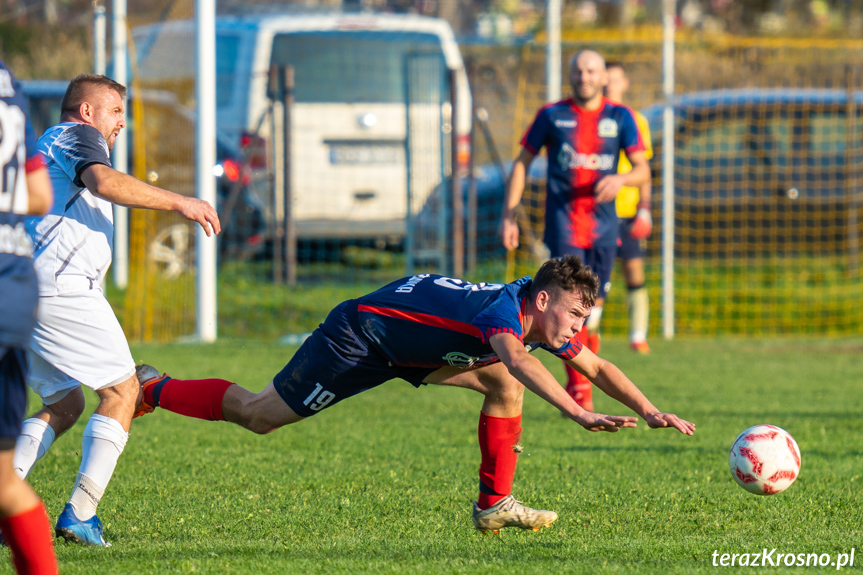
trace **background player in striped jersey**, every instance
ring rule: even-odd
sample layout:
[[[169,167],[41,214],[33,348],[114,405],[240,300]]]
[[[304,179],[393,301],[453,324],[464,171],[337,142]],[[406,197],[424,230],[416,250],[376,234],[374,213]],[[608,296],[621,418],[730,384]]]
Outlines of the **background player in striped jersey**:
[[[508,284],[472,283],[428,273],[402,278],[370,294],[339,304],[262,393],[255,394],[226,380],[180,380],[161,375],[151,366],[141,366],[138,374],[145,387],[139,413],[145,413],[157,406],[182,415],[208,420],[228,420],[262,435],[313,415],[349,397],[398,377],[418,387],[425,384],[457,386],[484,394],[478,430],[481,455],[479,496],[473,507],[472,519],[477,530],[492,531],[511,526],[536,529],[556,521],[557,513],[527,508],[511,496],[518,454],[515,448],[520,439],[524,387],[531,390],[589,431],[614,431],[636,425],[636,417],[599,415],[580,408],[531,351],[543,347],[592,379],[602,390],[640,415],[650,427],[672,427],[690,436],[696,427],[673,414],[660,412],[618,368],[583,348],[576,337],[594,302],[599,285],[595,274],[574,255],[547,261],[532,280],[529,276]]]
[[[500,227],[502,242],[508,251],[517,248],[519,232],[514,213],[520,204],[530,163],[544,146],[548,154],[548,166],[544,240],[553,257],[569,254],[579,254],[600,278],[600,289],[590,320],[598,325],[605,296],[610,288],[610,278],[617,252],[619,239],[619,221],[613,202],[622,186],[639,186],[651,178],[641,139],[631,110],[604,98],[603,91],[607,78],[604,59],[597,52],[586,50],[575,55],[570,62],[570,79],[573,97],[543,107],[522,139],[522,150],[514,163],[506,191]],[[567,365],[567,390],[583,408],[593,410],[591,382]],[[633,170],[620,175],[617,169],[621,151],[629,158]],[[585,327],[579,338],[590,346],[589,330]]]
[[[28,215],[43,215],[50,209],[53,199],[51,184],[41,156],[37,151],[34,134],[27,115],[27,104],[18,82],[4,64],[0,61],[0,239],[0,367],[0,532],[11,550],[13,564],[19,573],[45,575],[57,573],[57,565],[52,546],[50,527],[44,505],[32,488],[15,473],[13,466],[14,447],[25,413],[27,399],[26,376],[27,371],[26,350],[34,327],[37,302],[37,282],[32,260],[33,245],[26,233],[24,222]]]
[[[625,186],[619,192],[616,199],[617,214],[621,219],[621,242],[618,256],[621,261],[626,285],[630,327],[630,346],[632,350],[645,354],[649,353],[649,347],[646,340],[649,316],[649,300],[645,282],[644,266],[643,259],[645,255],[646,241],[652,230],[651,201],[651,181],[648,180],[637,187]],[[621,103],[630,84],[622,64],[618,62],[611,62],[606,65],[608,77],[608,82],[605,89],[605,96],[612,102]],[[649,161],[653,153],[648,121],[641,113],[632,110],[645,147],[645,156]],[[631,170],[631,165],[625,155],[621,154],[618,172],[625,173]],[[594,326],[589,319],[587,328],[598,337],[598,325]],[[591,347],[594,352],[598,352],[598,344],[595,349]]]

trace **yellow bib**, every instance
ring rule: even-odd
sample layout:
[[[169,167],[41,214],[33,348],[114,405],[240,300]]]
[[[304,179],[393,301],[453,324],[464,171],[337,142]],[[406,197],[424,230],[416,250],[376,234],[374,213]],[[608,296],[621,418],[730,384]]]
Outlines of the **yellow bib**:
[[[616,199],[616,210],[619,217],[624,218],[634,217],[637,211],[637,207],[639,200],[639,188],[626,186],[620,189]],[[639,112],[633,111],[641,137],[645,146],[645,155],[647,159],[652,158],[653,154],[651,138],[647,119]],[[625,174],[632,170],[632,166],[624,151],[621,151],[618,170],[618,174]]]

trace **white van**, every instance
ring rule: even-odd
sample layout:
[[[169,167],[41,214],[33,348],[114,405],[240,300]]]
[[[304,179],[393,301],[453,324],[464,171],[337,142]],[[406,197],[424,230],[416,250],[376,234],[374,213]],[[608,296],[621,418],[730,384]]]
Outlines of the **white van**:
[[[467,166],[471,117],[471,98],[463,62],[451,28],[445,20],[412,15],[340,14],[273,14],[216,18],[217,112],[218,128],[244,144],[273,138],[267,87],[270,63],[289,64],[294,67],[295,85],[291,124],[293,210],[299,237],[404,237],[407,210],[408,162],[411,174],[411,211],[417,214],[428,197],[448,174],[452,120],[442,76],[455,72],[457,156],[459,166]],[[137,28],[132,32],[138,57],[138,72],[144,86],[177,89],[192,98],[194,83],[194,21],[184,20]],[[405,106],[407,90],[414,93],[410,112]],[[435,55],[440,73],[434,73]]]

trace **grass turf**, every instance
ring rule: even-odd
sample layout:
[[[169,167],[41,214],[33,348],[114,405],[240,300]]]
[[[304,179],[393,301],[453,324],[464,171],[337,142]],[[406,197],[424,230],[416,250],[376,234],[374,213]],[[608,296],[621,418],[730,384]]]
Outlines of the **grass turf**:
[[[623,342],[605,341],[603,353],[631,376],[657,405],[698,423],[698,432],[690,438],[669,430],[649,430],[644,426],[614,434],[588,433],[528,392],[525,403],[524,432],[514,495],[532,506],[557,510],[561,519],[540,533],[505,530],[498,537],[475,532],[468,511],[476,493],[479,456],[475,431],[481,397],[468,391],[438,387],[419,389],[397,380],[346,401],[306,421],[261,437],[224,423],[202,422],[159,411],[135,421],[130,439],[99,511],[111,549],[56,545],[63,574],[128,573],[713,573],[713,553],[753,553],[774,548],[780,553],[849,553],[856,547],[854,571],[863,570],[863,529],[860,525],[863,461],[862,341],[803,342],[679,341],[668,343],[656,340],[648,358],[629,353]],[[223,377],[260,390],[283,365],[295,348],[237,341],[206,345],[136,347],[134,356],[178,377]],[[769,498],[750,495],[734,484],[727,468],[728,448],[739,431],[758,423],[772,423],[791,431],[802,449],[802,477],[786,492]],[[78,467],[84,417],[39,463],[30,478],[54,520],[67,499]],[[628,413],[601,393],[596,408],[609,413]],[[817,567],[768,567],[771,573],[821,572]],[[538,351],[555,374],[563,376],[560,362]],[[8,560],[2,560],[0,574],[12,573]],[[88,412],[92,411],[95,396],[88,393]]]

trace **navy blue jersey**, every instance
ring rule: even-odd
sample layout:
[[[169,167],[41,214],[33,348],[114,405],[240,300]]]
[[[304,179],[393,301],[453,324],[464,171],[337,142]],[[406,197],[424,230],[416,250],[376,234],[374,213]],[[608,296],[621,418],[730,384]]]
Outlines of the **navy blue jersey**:
[[[621,151],[629,154],[646,150],[631,109],[604,99],[601,107],[593,112],[579,107],[572,98],[542,107],[520,143],[535,155],[545,146],[548,153],[547,191],[545,219],[545,243],[555,251],[561,251],[559,246],[566,245],[581,248],[612,247],[617,245],[619,232],[617,215],[614,201],[597,205],[595,198],[595,186],[604,176],[617,173]]]
[[[27,118],[27,102],[18,82],[4,64],[0,61],[0,346],[27,347],[35,321],[35,314],[38,295],[36,280],[32,260],[33,247],[25,227],[26,214],[29,208],[29,199],[26,181],[26,173],[35,169],[41,169],[44,164],[36,149],[34,132]]]
[[[469,283],[463,280],[430,274],[421,274],[396,281],[358,300],[357,312],[362,335],[395,366],[432,367],[453,366],[467,368],[490,364],[500,360],[489,343],[490,336],[501,333],[510,333],[519,339],[529,351],[541,347],[564,359],[571,359],[579,353],[581,346],[576,337],[557,350],[536,342],[524,342],[522,322],[531,277],[525,277],[508,284]]]

